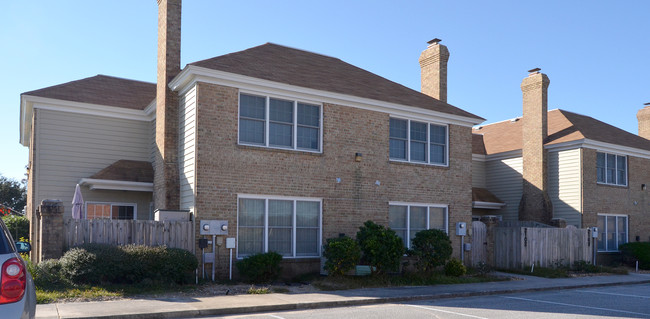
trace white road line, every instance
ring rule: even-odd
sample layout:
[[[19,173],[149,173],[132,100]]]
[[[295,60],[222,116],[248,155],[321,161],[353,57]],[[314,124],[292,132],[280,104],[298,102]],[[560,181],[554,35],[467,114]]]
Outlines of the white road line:
[[[418,308],[435,311],[463,316],[472,318],[483,319],[489,319],[487,318],[481,317],[465,314],[449,311],[433,308],[415,305],[410,305],[406,304],[405,306],[413,307]]]
[[[620,310],[605,308],[585,306],[572,304],[563,303],[547,301],[530,299],[526,298],[514,297],[510,297],[502,296],[502,298],[512,299],[519,300],[551,304],[560,305],[572,307],[584,308],[598,310],[602,310],[607,311],[625,313],[630,314],[643,315],[647,317],[648,313],[640,313]]]
[[[616,296],[629,297],[639,298],[650,299],[650,296],[644,296],[628,294],[609,293],[603,292],[594,291],[586,290],[578,290],[578,292],[583,292],[599,294],[612,295]]]
[[[269,314],[266,314],[269,316],[273,318],[280,319],[286,319],[282,317]]]

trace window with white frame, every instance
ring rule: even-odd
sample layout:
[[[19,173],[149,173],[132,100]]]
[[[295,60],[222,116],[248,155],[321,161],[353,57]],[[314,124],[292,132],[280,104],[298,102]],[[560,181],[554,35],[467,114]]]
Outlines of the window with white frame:
[[[600,152],[597,152],[597,183],[626,186],[627,184],[627,165],[626,156],[612,154]]]
[[[276,252],[286,257],[319,257],[321,242],[321,200],[297,198],[267,198],[240,196],[238,210],[238,257],[243,257],[259,253]]]
[[[136,219],[136,204],[124,203],[108,203],[90,202],[86,202],[86,219],[104,219],[127,220],[131,220]]]
[[[598,251],[618,251],[619,246],[628,242],[628,217],[625,215],[612,215],[598,214],[598,228],[599,232],[598,236]]]
[[[292,100],[287,100],[269,97],[246,94],[241,93],[240,97],[239,110],[239,144],[298,150],[315,151],[321,151],[321,130],[322,126],[320,106]]]
[[[406,248],[410,248],[412,240],[417,232],[427,229],[438,229],[448,233],[448,219],[447,206],[438,205],[416,204],[411,204],[391,203],[389,207],[389,227],[396,232],[399,237],[403,240]]]
[[[389,155],[391,160],[395,160],[440,165],[447,165],[448,141],[448,137],[447,126],[396,118],[391,118],[389,125]]]

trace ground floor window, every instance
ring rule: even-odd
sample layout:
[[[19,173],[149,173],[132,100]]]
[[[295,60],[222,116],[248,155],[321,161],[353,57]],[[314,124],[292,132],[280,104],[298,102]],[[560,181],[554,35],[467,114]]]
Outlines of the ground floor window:
[[[321,199],[270,197],[265,198],[245,196],[240,196],[238,204],[238,257],[243,257],[255,254],[274,251],[286,257],[319,257],[320,253],[322,224],[321,219]]]
[[[391,202],[389,208],[389,227],[395,231],[405,244],[406,249],[411,247],[411,241],[417,232],[427,229],[438,229],[448,233],[448,209],[446,205],[424,204],[412,204],[395,202]]]
[[[598,251],[618,251],[619,246],[628,242],[628,217],[625,215],[614,215],[598,214],[598,228],[599,232],[598,236]]]
[[[136,218],[136,204],[126,203],[109,203],[87,202],[86,205],[86,219],[107,219],[128,220],[132,220]]]

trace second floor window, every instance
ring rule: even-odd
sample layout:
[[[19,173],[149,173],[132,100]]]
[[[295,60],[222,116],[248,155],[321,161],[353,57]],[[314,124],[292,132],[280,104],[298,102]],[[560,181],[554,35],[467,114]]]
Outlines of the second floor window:
[[[395,118],[390,118],[390,126],[389,155],[391,160],[398,160],[412,162],[440,165],[447,165],[448,140],[446,126]]]
[[[597,152],[597,183],[626,186],[627,184],[627,169],[626,156]]]
[[[244,94],[240,94],[239,121],[239,143],[243,144],[277,148],[282,148],[298,150],[321,151],[321,109],[319,105],[314,105],[296,101]]]

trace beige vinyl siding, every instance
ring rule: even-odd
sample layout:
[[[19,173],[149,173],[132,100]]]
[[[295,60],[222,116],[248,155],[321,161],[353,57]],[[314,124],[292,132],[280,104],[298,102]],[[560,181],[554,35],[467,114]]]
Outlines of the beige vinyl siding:
[[[580,198],[581,194],[581,171],[580,164],[581,162],[580,149],[574,149],[557,152],[548,152],[548,193],[553,205],[553,214],[554,218],[562,218],[566,220],[567,224],[573,225],[577,227],[581,227],[581,202]]]
[[[71,202],[75,187],[81,178],[88,178],[108,166],[121,159],[144,161],[148,161],[150,157],[149,132],[149,122],[106,117],[42,109],[39,108],[35,126],[35,150],[38,154],[34,167],[37,173],[35,203],[39,204],[43,199],[59,199],[63,201],[66,216],[71,216]],[[138,218],[147,218],[152,193],[138,192],[134,195],[124,195],[128,192],[90,190],[84,187],[82,190],[85,201],[103,201],[116,197],[115,201],[125,202],[121,198],[138,203]]]
[[[149,159],[152,164],[155,164],[155,160],[157,151],[156,140],[156,119],[154,118],[149,124],[149,135],[150,151],[150,155]]]
[[[486,168],[485,170],[486,163],[483,161],[472,160],[472,187],[485,188],[486,188]]]
[[[518,207],[522,195],[523,183],[522,177],[523,169],[523,164],[522,157],[516,157],[507,159],[486,161],[485,166],[486,186],[491,192],[507,205],[499,210],[495,211],[494,215],[502,215],[503,220],[518,220]]]
[[[191,209],[194,205],[194,189],[195,155],[196,108],[196,86],[180,98],[179,113],[179,145],[180,201],[180,209]]]

